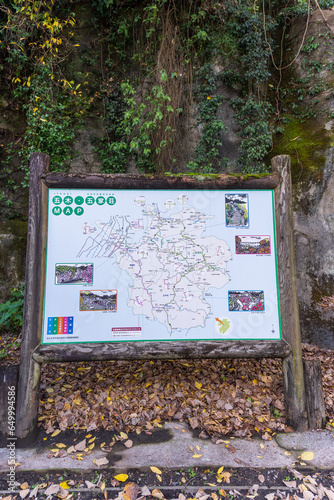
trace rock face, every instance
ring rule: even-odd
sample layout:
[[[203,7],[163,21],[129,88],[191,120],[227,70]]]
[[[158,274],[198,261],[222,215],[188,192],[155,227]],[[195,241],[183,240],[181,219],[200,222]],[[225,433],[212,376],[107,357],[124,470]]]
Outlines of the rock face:
[[[320,92],[315,95],[309,90],[302,105],[316,108],[316,116],[305,121],[305,127],[312,127],[327,139],[312,152],[311,163],[311,171],[298,183],[298,176],[302,174],[295,171],[302,167],[295,166],[294,203],[294,221],[299,300],[302,336],[302,341],[315,343],[320,346],[334,349],[334,307],[326,310],[318,304],[326,297],[333,297],[334,305],[334,150],[332,146],[334,127],[334,122],[331,118],[334,107],[334,97],[331,91],[333,80],[332,66],[334,62],[333,51],[334,11],[323,11],[323,15],[318,12],[311,17],[305,40],[305,44],[312,44],[316,48],[309,53],[301,52],[294,65],[295,78],[307,81],[306,87],[311,90],[321,83]],[[292,31],[291,38],[298,33],[294,43],[300,44],[303,33],[302,26],[297,24]],[[323,69],[317,74],[310,72],[310,67],[317,60]],[[323,155],[324,161],[323,165],[319,164],[318,158]]]

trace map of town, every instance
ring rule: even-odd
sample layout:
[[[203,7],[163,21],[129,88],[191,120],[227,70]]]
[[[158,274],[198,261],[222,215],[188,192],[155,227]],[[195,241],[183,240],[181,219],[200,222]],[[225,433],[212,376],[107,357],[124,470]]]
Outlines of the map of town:
[[[84,242],[77,255],[81,260],[111,259],[132,277],[132,283],[128,289],[128,304],[136,315],[142,315],[151,320],[157,320],[165,326],[171,336],[175,329],[190,329],[196,327],[204,327],[207,318],[211,311],[210,305],[205,299],[205,293],[211,288],[221,289],[231,280],[227,271],[227,263],[231,258],[231,252],[226,242],[212,235],[204,236],[209,221],[215,217],[198,211],[183,204],[180,212],[171,215],[167,211],[174,208],[173,203],[165,204],[163,213],[157,203],[147,205],[144,200],[136,198],[135,202],[137,206],[141,205],[142,215],[140,219],[131,220],[128,216],[114,215],[106,222],[98,221],[88,223],[96,227],[96,231],[88,233]]]

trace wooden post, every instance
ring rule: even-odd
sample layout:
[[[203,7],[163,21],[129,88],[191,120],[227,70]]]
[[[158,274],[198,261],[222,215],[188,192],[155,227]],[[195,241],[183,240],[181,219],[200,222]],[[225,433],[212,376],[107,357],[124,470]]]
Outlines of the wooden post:
[[[316,359],[317,360],[303,360],[304,373],[305,377],[305,385],[307,408],[308,414],[309,428],[315,430],[324,428],[326,423],[325,405],[323,391],[321,365],[320,360]]]
[[[39,177],[49,169],[50,159],[48,155],[41,153],[35,153],[31,155],[30,167],[29,206],[28,221],[27,254],[25,282],[25,295],[23,319],[21,353],[16,418],[16,434],[18,447],[29,446],[36,440],[39,397],[40,364],[33,359],[32,352],[40,342],[43,305],[43,288],[45,273],[46,232],[47,210],[47,189]]]
[[[280,302],[282,333],[283,338],[290,346],[292,353],[282,360],[286,423],[295,430],[302,431],[307,430],[308,423],[304,382],[300,328],[296,270],[294,246],[291,172],[290,157],[283,155],[272,158],[272,172],[280,174],[281,182],[275,191],[275,203],[277,247],[279,270],[278,269],[279,279]]]
[[[18,372],[18,365],[14,365],[12,366],[1,366],[0,369],[0,440],[0,447],[7,447],[7,440],[12,434],[9,430],[9,421],[15,427],[15,417],[13,422],[9,420],[9,416],[15,416],[15,401],[12,398],[16,399],[16,395]],[[14,409],[13,413],[7,411],[12,408]]]

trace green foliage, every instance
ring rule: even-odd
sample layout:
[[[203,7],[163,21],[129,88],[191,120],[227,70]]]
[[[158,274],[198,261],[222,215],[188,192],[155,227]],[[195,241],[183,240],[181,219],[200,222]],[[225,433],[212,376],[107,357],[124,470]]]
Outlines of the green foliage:
[[[201,172],[205,174],[217,172],[220,168],[228,166],[228,160],[221,157],[218,147],[222,145],[221,138],[221,134],[227,130],[225,125],[222,120],[218,118],[219,109],[223,101],[222,96],[218,94],[217,87],[217,75],[215,74],[211,63],[207,63],[199,69],[195,76],[195,81],[194,96],[197,103],[197,122],[201,131],[200,135],[200,139],[194,151],[194,158],[188,164],[188,171]]]
[[[270,150],[272,145],[271,132],[268,121],[268,116],[270,116],[271,107],[268,102],[258,102],[251,95],[247,100],[237,99],[233,100],[233,106],[236,111],[236,119],[240,125],[242,141],[240,150],[239,161],[242,171],[246,173],[263,173],[268,170],[263,160]]]
[[[20,285],[19,287],[13,289],[10,293],[9,299],[4,303],[0,303],[0,328],[1,328],[15,332],[17,332],[21,329],[22,325],[23,312],[24,296],[24,285]]]
[[[82,116],[90,106],[90,98],[82,89],[86,82],[67,79],[64,75],[63,61],[75,50],[68,38],[72,36],[71,30],[76,22],[72,14],[61,20],[53,14],[53,1],[13,0],[7,2],[2,10],[5,14],[5,21],[0,32],[0,49],[4,64],[2,83],[10,81],[10,90],[13,107],[10,111],[20,123],[17,137],[7,143],[4,148],[5,156],[0,179],[3,189],[0,204],[4,211],[3,215],[16,216],[13,204],[14,194],[27,187],[29,172],[29,158],[32,152],[42,151],[50,154],[52,170],[64,170],[71,159],[71,146],[75,137],[75,129],[80,126]]]

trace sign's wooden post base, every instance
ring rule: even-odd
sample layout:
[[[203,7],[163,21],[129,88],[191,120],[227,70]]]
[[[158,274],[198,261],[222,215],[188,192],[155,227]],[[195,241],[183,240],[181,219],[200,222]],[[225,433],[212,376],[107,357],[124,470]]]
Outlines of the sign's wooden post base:
[[[16,417],[16,436],[18,440],[18,446],[24,447],[33,444],[37,436],[37,425],[39,398],[40,366],[32,357],[33,350],[41,343],[41,332],[44,291],[45,267],[47,189],[41,179],[41,175],[49,169],[50,159],[48,155],[41,153],[36,153],[31,156],[30,170],[29,203],[26,270],[25,281],[25,299],[22,330],[23,328],[20,363]]]
[[[222,175],[200,179],[185,176],[160,178],[147,176],[93,175],[48,173],[50,158],[46,155],[38,153],[31,156],[31,170],[25,303],[23,323],[23,334],[18,392],[16,436],[20,447],[32,445],[37,435],[40,369],[42,363],[94,360],[212,358],[257,358],[270,357],[282,359],[286,421],[293,429],[301,431],[324,425],[324,410],[323,397],[319,390],[321,383],[321,372],[318,366],[305,364],[307,391],[305,391],[297,293],[297,283],[293,237],[292,204],[290,161],[288,156],[275,157],[272,161],[273,174],[262,178]],[[275,205],[278,275],[282,339],[270,340],[216,340],[121,342],[42,344],[43,305],[45,290],[48,188],[126,189],[231,190],[257,190],[270,189],[275,190]],[[312,376],[314,384],[309,384]]]

